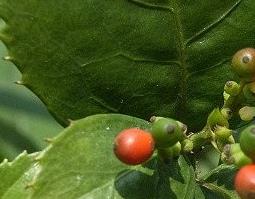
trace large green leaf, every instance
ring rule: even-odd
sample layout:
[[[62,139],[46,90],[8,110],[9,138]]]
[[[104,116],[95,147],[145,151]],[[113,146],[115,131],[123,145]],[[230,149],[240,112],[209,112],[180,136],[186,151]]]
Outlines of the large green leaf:
[[[155,158],[145,165],[132,167],[120,163],[114,155],[113,150],[113,140],[117,133],[123,129],[137,126],[145,129],[149,128],[149,123],[143,120],[123,115],[96,115],[74,123],[68,128],[58,137],[54,139],[52,144],[38,157],[41,170],[36,179],[34,187],[35,191],[32,198],[66,198],[70,199],[81,198],[85,199],[92,198],[114,198],[137,199],[148,199],[153,198],[162,199],[179,197],[187,199],[193,199],[195,180],[195,175],[192,167],[182,157],[167,164],[162,163]]]
[[[41,170],[34,186],[35,193],[32,198],[67,198],[69,199],[82,197],[87,198],[101,198],[107,195],[115,194],[118,195],[114,189],[114,183],[118,173],[124,172],[124,176],[132,172],[123,170],[130,169],[116,159],[113,153],[113,141],[116,134],[125,128],[136,127],[147,128],[149,127],[149,123],[145,121],[127,116],[117,115],[98,115],[96,116],[92,116],[80,121],[74,123],[55,139],[54,139],[52,144],[38,157],[41,169]],[[134,169],[135,174],[145,178],[148,176]],[[124,178],[120,176],[119,179]]]
[[[15,68],[12,63],[7,64],[0,58],[0,161],[5,158],[12,159],[24,150],[27,150],[29,153],[43,149],[46,145],[44,138],[53,136],[61,130],[61,128],[47,112],[43,105],[33,93],[25,88],[13,83],[21,77],[20,73]],[[0,57],[4,57],[7,53],[4,45],[0,42]]]
[[[23,75],[22,80],[24,84],[39,96],[59,121],[66,124],[68,119],[75,119],[97,113],[117,112],[147,118],[154,114],[173,117],[179,119],[188,124],[193,128],[199,128],[212,108],[220,105],[222,89],[225,81],[234,78],[229,69],[229,60],[236,50],[249,46],[255,46],[255,30],[254,19],[255,2],[251,0],[201,0],[197,1],[171,0],[90,0],[86,1],[78,0],[47,0],[41,1],[29,0],[0,0],[0,14],[7,24],[6,28],[1,32],[1,38],[10,50],[7,59],[12,61],[16,64]]]

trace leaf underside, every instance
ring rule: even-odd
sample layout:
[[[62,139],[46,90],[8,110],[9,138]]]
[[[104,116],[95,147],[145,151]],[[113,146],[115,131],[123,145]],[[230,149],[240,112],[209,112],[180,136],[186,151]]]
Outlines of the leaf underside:
[[[1,40],[5,43],[9,51],[8,59],[15,63],[23,75],[22,80],[24,85],[36,93],[47,106],[49,110],[62,124],[66,124],[68,119],[76,119],[98,113],[122,113],[148,119],[151,115],[169,116],[180,120],[189,125],[192,129],[201,127],[209,111],[216,106],[220,106],[222,89],[226,81],[234,78],[229,68],[231,57],[235,51],[242,47],[255,47],[255,35],[254,16],[255,2],[251,0],[231,0],[219,1],[201,0],[197,1],[157,0],[110,0],[106,1],[96,0],[83,1],[79,0],[47,0],[41,1],[29,0],[0,0],[0,14],[6,24],[0,35]]]

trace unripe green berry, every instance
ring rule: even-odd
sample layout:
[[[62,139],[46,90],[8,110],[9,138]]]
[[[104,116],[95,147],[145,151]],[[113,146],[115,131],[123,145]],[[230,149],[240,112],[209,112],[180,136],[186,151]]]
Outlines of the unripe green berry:
[[[224,91],[228,94],[232,96],[237,96],[239,94],[240,90],[240,88],[239,84],[234,81],[227,81],[224,87]]]
[[[161,118],[156,120],[152,123],[151,132],[153,137],[155,141],[157,149],[158,148],[167,148],[172,146],[178,142],[178,141],[182,141],[185,137],[185,135],[182,128],[179,125],[176,120],[171,119],[167,118]]]
[[[215,130],[214,131],[216,138],[217,139],[225,139],[225,140],[229,138],[232,134],[232,131],[229,129],[225,127],[220,126],[216,126]]]
[[[242,152],[238,152],[240,153],[237,153],[232,156],[234,159],[234,164],[239,168],[252,163],[252,160]]]
[[[249,157],[244,154],[240,147],[240,144],[238,143],[234,144],[231,144],[227,145],[224,147],[222,157],[224,157],[224,161],[228,164],[234,164],[239,168],[245,165],[252,163],[252,161]]]
[[[229,149],[231,154],[235,154],[241,152],[242,151],[240,147],[240,143],[234,143],[236,144],[231,144]]]
[[[184,152],[188,152],[188,153],[192,151],[194,147],[194,146],[193,142],[189,139],[185,139],[181,142],[182,148],[182,149]]]
[[[252,125],[244,129],[241,133],[239,141],[240,141],[240,146],[242,151],[249,157],[254,161],[255,161],[255,125]]]
[[[232,64],[231,66],[233,71],[243,80],[247,82],[250,82],[255,80],[255,49],[251,48],[244,48],[235,53],[235,54],[232,59]]]
[[[249,83],[244,86],[243,91],[244,96],[246,100],[254,102],[255,100],[255,82],[251,82],[253,83]]]
[[[176,144],[170,147],[166,148],[162,148],[158,149],[158,154],[161,159],[166,160],[171,159],[175,157],[178,157],[180,154],[181,150],[181,146],[180,142],[177,142]]]
[[[239,114],[240,118],[244,121],[251,121],[255,116],[255,107],[252,107],[246,106],[244,107],[239,110]]]
[[[220,137],[217,138],[215,142],[216,142],[216,145],[219,150],[222,151],[226,145],[230,144],[234,144],[235,142],[235,141],[232,135],[228,136],[230,137],[224,138],[224,136]],[[226,134],[225,135],[226,137]]]
[[[211,129],[212,129],[216,127],[217,125],[220,126],[224,126],[228,128],[229,126],[228,120],[224,116],[219,109],[220,108],[217,108],[213,110],[208,117],[207,122],[207,126],[208,124]]]

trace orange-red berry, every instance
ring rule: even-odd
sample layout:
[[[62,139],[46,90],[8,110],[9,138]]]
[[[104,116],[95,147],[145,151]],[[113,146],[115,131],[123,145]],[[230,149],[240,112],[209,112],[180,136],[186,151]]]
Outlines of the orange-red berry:
[[[154,149],[154,141],[152,136],[150,133],[140,129],[136,128],[129,128],[131,129],[126,129],[119,133],[116,137],[114,143],[114,152],[118,159],[124,163],[131,165],[135,165],[140,164],[146,161],[152,156]]]
[[[239,170],[235,178],[235,188],[241,199],[255,199],[255,164],[251,164],[243,167]]]

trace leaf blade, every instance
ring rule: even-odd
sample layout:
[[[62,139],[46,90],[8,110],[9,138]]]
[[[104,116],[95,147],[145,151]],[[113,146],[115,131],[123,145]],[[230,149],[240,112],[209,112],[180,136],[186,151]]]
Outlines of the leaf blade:
[[[67,119],[78,119],[88,115],[99,113],[122,113],[144,118],[148,118],[154,114],[171,117],[182,120],[194,129],[201,127],[205,120],[202,116],[208,114],[211,109],[221,104],[221,91],[225,81],[234,78],[229,70],[230,58],[235,51],[243,47],[255,45],[254,33],[255,29],[250,19],[253,15],[254,2],[250,0],[206,1],[191,2],[143,0],[104,1],[86,1],[76,0],[72,3],[58,0],[41,2],[13,1],[1,0],[1,8],[2,14],[8,25],[2,32],[2,38],[8,47],[10,55],[23,74],[23,80],[28,88],[37,94],[61,123],[67,124]],[[66,16],[65,12],[72,13]]]

